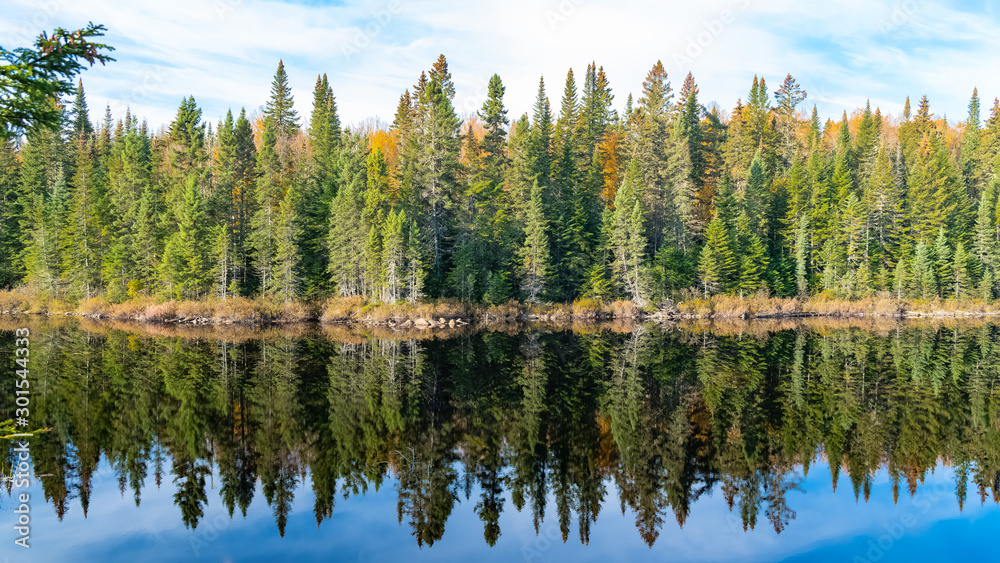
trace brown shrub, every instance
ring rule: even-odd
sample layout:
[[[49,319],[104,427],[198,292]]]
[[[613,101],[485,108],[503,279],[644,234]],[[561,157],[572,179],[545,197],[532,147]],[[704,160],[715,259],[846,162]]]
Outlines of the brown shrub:
[[[111,304],[102,296],[81,300],[77,307],[76,312],[84,315],[99,316],[107,316],[110,314]]]
[[[286,323],[302,322],[318,318],[318,312],[317,308],[308,304],[301,302],[291,302],[282,304],[279,320]]]
[[[355,297],[332,297],[326,300],[322,308],[323,311],[320,320],[323,322],[333,322],[350,320],[360,313],[365,304],[364,298],[357,296]]]
[[[604,312],[603,302],[595,299],[583,298],[573,302],[572,307],[572,315],[574,318],[587,319],[593,319],[600,318]]]
[[[0,291],[0,312],[4,312],[14,314],[27,312],[31,307],[31,303],[38,297],[23,290],[19,290]]]
[[[194,319],[209,318],[214,315],[214,304],[210,301],[197,301],[185,300],[176,302],[176,316],[182,319]]]
[[[168,301],[163,303],[150,305],[144,308],[138,316],[134,317],[141,321],[150,322],[165,322],[177,319],[177,302],[173,301]],[[119,305],[126,305],[131,302],[125,302]],[[130,314],[124,318],[133,318]]]
[[[632,319],[640,316],[640,309],[633,301],[616,300],[608,306],[615,319]]]

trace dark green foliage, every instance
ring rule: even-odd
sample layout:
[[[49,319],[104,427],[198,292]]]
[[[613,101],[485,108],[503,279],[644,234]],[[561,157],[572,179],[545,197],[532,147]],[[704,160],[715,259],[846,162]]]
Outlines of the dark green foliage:
[[[264,114],[273,124],[277,136],[289,136],[298,131],[298,117],[297,112],[294,108],[294,99],[288,84],[288,78],[284,68],[283,61],[280,59],[271,87],[271,95],[264,108]]]
[[[72,78],[87,68],[83,63],[93,64],[115,61],[106,53],[114,50],[112,46],[94,42],[90,39],[104,36],[105,26],[91,23],[86,27],[72,32],[58,27],[49,35],[44,33],[37,38],[32,47],[19,47],[11,51],[0,47],[0,110],[0,137],[7,141],[36,126],[54,129],[62,128],[65,117],[58,104],[61,96],[78,94],[77,120],[86,118],[86,106],[83,100],[82,87],[76,88]]]
[[[675,95],[663,63],[653,64],[638,95],[618,115],[608,78],[595,61],[587,65],[579,91],[573,70],[568,71],[556,117],[541,79],[530,114],[509,114],[501,77],[492,75],[478,115],[463,123],[454,109],[455,85],[443,55],[400,98],[391,128],[372,122],[344,128],[327,74],[317,76],[307,130],[300,130],[283,61],[279,63],[267,104],[257,123],[229,112],[217,125],[205,123],[193,96],[184,96],[168,129],[152,128],[129,112],[117,122],[108,109],[99,125],[91,122],[82,83],[71,87],[56,130],[31,128],[21,142],[0,145],[0,288],[26,284],[57,298],[204,297],[262,296],[318,302],[333,294],[390,302],[445,298],[492,302],[628,298],[639,304],[717,293],[809,296],[822,291],[853,299],[891,291],[898,297],[994,297],[1000,260],[1000,194],[992,176],[1000,159],[1000,101],[982,122],[978,90],[974,91],[966,124],[957,128],[932,115],[927,97],[901,123],[866,104],[855,116],[822,122],[815,106],[808,120],[798,111],[807,94],[789,74],[772,98],[760,75],[726,121],[718,107],[702,107],[699,87],[690,72]]]

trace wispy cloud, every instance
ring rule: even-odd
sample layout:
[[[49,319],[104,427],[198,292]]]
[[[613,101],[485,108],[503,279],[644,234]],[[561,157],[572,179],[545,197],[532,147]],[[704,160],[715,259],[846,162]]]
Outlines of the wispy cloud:
[[[107,24],[118,62],[83,74],[94,116],[108,103],[118,113],[127,105],[155,125],[169,123],[182,96],[194,95],[210,120],[220,118],[228,108],[254,110],[265,102],[278,58],[284,59],[300,114],[307,117],[316,74],[328,73],[346,123],[376,115],[390,120],[399,96],[441,52],[448,56],[458,91],[457,109],[471,113],[485,98],[484,82],[496,71],[507,85],[507,103],[513,117],[530,109],[540,75],[545,75],[550,97],[556,105],[568,67],[580,72],[591,59],[604,66],[614,90],[616,106],[622,107],[629,92],[639,94],[644,75],[657,59],[663,60],[676,87],[690,69],[696,76],[704,99],[728,109],[747,94],[753,74],[764,75],[773,91],[787,72],[796,77],[825,116],[835,117],[870,100],[885,111],[898,112],[906,96],[929,95],[934,112],[961,120],[974,85],[985,98],[1000,95],[1000,78],[992,71],[1000,60],[1000,26],[991,7],[974,4],[958,5],[926,0],[877,1],[841,0],[819,3],[785,0],[719,0],[697,3],[670,2],[653,5],[633,0],[612,3],[595,0],[513,0],[503,3],[467,3],[454,5],[428,0],[368,0],[327,3],[266,0],[176,0],[168,3],[141,1],[126,6],[110,0],[7,0],[0,26],[0,44],[9,48],[29,41],[32,33],[58,26],[78,28],[88,21]]]

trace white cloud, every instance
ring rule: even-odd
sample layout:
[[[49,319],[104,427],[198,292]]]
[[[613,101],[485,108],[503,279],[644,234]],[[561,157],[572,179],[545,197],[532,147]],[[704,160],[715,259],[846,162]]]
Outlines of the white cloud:
[[[126,8],[111,0],[8,1],[0,28],[0,43],[10,48],[26,42],[29,33],[58,26],[77,28],[91,20],[109,26],[108,42],[118,47],[115,63],[83,74],[95,120],[107,102],[117,109],[127,104],[154,125],[170,122],[182,97],[193,94],[213,122],[230,107],[253,110],[266,101],[277,59],[284,58],[301,117],[308,118],[315,77],[328,72],[345,123],[376,115],[390,121],[400,94],[443,52],[448,57],[458,91],[456,103],[460,112],[473,112],[485,96],[485,83],[495,71],[504,79],[511,118],[530,110],[540,74],[545,76],[550,100],[557,107],[567,69],[573,67],[582,86],[582,72],[591,59],[606,68],[619,109],[630,91],[638,97],[645,74],[657,59],[662,59],[676,88],[689,69],[696,75],[704,102],[715,101],[727,109],[746,96],[753,74],[764,75],[772,92],[787,72],[796,77],[825,116],[835,117],[867,100],[897,112],[906,96],[929,95],[933,111],[962,119],[972,87],[978,85],[984,99],[1000,94],[1000,78],[990,71],[1000,60],[997,44],[1000,30],[991,12],[969,13],[929,0],[872,3],[862,0],[836,0],[820,4],[790,0],[720,0],[696,3],[669,2],[653,5],[635,0],[612,3],[593,0],[513,0],[503,3],[467,3],[451,7],[429,0],[367,0],[334,6],[304,5],[262,0],[187,0],[134,2]]]

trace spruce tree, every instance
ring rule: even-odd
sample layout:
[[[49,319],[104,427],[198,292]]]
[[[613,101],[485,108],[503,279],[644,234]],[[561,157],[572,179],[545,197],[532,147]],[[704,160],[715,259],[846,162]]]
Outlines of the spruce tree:
[[[73,105],[70,111],[70,135],[73,140],[83,138],[87,139],[93,135],[93,125],[90,121],[88,109],[83,86],[82,79],[79,80]]]
[[[750,295],[765,287],[764,277],[769,261],[765,247],[761,239],[755,232],[748,237],[748,244],[741,259],[738,286],[741,295]]]
[[[266,119],[270,120],[277,136],[282,137],[289,137],[298,131],[298,116],[294,106],[294,98],[289,87],[287,75],[284,68],[283,61],[280,60],[272,82],[270,98],[266,103],[264,109],[264,115]]]
[[[458,168],[459,141],[458,136],[459,122],[449,99],[436,79],[432,78],[420,95],[418,106],[419,135],[416,141],[419,155],[414,167],[413,180],[421,195],[421,207],[433,258],[432,265],[436,292],[444,278],[449,251],[446,245],[449,228],[448,212],[451,207],[456,187]]]
[[[185,183],[183,203],[179,207],[176,219],[178,230],[168,240],[164,250],[163,260],[160,265],[160,275],[164,286],[172,298],[191,298],[196,299],[204,295],[210,287],[211,279],[211,271],[208,266],[208,238],[205,228],[205,211],[196,174],[191,174]]]
[[[382,275],[384,282],[384,288],[381,300],[390,303],[395,303],[406,298],[407,277],[406,272],[406,230],[407,220],[404,212],[401,208],[398,212],[390,210],[386,218],[381,235],[382,245],[382,258],[383,262]]]
[[[808,216],[802,215],[797,222],[795,245],[796,275],[796,285],[797,293],[800,298],[805,298],[808,294],[808,285],[809,281],[808,262],[809,254],[808,250],[809,232]]]
[[[951,276],[954,281],[954,297],[961,299],[969,296],[974,292],[975,288],[973,281],[973,267],[970,261],[970,255],[965,249],[964,243],[960,241],[957,245],[954,253]]]
[[[258,274],[261,290],[267,295],[274,287],[274,266],[277,253],[279,219],[278,215],[285,187],[281,167],[276,149],[277,135],[276,126],[271,119],[265,119],[260,151],[257,156],[255,199],[256,209],[250,221],[250,230],[248,239],[254,268]]]
[[[17,257],[21,251],[21,243],[18,230],[18,203],[17,198],[21,165],[12,142],[8,140],[0,140],[0,289],[12,288],[21,279],[21,272],[17,262]]]
[[[531,192],[531,197],[528,203],[524,226],[525,238],[521,249],[522,281],[521,287],[529,302],[536,303],[545,289],[548,281],[549,259],[549,240],[547,232],[547,226],[542,207],[542,188],[536,180]]]
[[[731,248],[730,234],[722,218],[716,217],[708,226],[705,236],[705,244],[702,250],[698,269],[699,281],[706,296],[710,294],[729,291],[736,279],[738,271],[737,261]]]
[[[938,295],[945,297],[952,294],[954,287],[954,271],[953,252],[944,228],[940,228],[937,238],[935,242],[935,264],[938,287]]]
[[[638,164],[634,159],[630,164],[628,173],[616,195],[613,212],[608,216],[610,223],[606,228],[609,234],[608,245],[611,256],[611,267],[614,283],[622,289],[627,297],[640,306],[645,306],[647,295],[647,286],[643,270],[646,242],[644,230],[644,212],[641,201],[636,197],[639,179]]]

